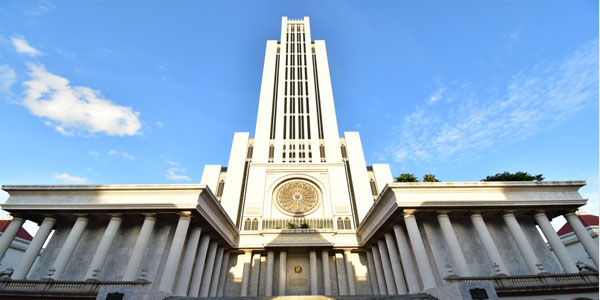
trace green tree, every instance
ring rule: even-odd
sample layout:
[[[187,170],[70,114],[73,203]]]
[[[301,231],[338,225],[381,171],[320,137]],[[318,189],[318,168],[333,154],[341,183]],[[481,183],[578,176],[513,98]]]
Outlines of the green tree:
[[[436,175],[430,174],[425,174],[423,178],[423,182],[440,182],[440,180],[439,180],[434,176]]]
[[[395,179],[395,182],[418,182],[418,181],[417,177],[413,174],[407,173],[403,173],[393,179]]]
[[[481,180],[482,181],[536,181],[542,181],[544,178],[542,174],[532,175],[526,172],[519,171],[515,173],[511,173],[507,171],[495,174],[496,175],[488,176],[486,178]]]

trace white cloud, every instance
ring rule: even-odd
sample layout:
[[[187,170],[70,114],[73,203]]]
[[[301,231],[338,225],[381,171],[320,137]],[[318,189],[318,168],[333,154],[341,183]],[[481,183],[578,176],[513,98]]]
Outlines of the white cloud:
[[[118,151],[114,150],[111,150],[106,154],[111,155],[118,155],[125,159],[132,160],[136,159],[134,158],[136,157],[132,155],[125,152]]]
[[[26,89],[23,103],[34,115],[51,120],[57,131],[70,136],[73,132],[102,133],[121,136],[138,134],[141,128],[141,123],[138,117],[139,113],[133,111],[131,107],[117,105],[106,99],[102,98],[99,91],[86,87],[70,87],[68,79],[58,76],[47,71],[43,65],[28,64],[30,80],[25,82]]]
[[[170,180],[179,181],[183,180],[188,181],[192,180],[187,175],[177,174],[179,172],[184,172],[188,171],[186,169],[172,168],[167,171],[166,178]]]
[[[94,151],[89,151],[88,154],[95,156],[99,156],[100,154],[98,152]]]
[[[52,176],[53,178],[61,180],[65,182],[72,183],[87,183],[88,181],[88,179],[83,177],[79,177],[70,175],[66,173],[53,173]]]
[[[179,162],[176,162],[168,160],[167,159],[167,163],[172,166],[176,166],[179,165]]]
[[[23,38],[13,37],[11,39],[13,45],[18,53],[24,54],[30,56],[36,56],[41,55],[41,52],[38,50],[29,45],[27,41]]]
[[[431,94],[429,97],[429,102],[435,102],[441,99],[443,96],[446,89],[447,88],[441,87],[443,88],[439,88],[432,93]]]
[[[13,85],[16,80],[16,74],[14,70],[14,69],[7,65],[0,65],[0,92],[7,93],[11,92],[10,91],[11,86]]]
[[[530,70],[515,74],[505,87],[498,90],[479,90],[468,84],[453,83],[442,93],[434,92],[428,100],[429,105],[421,105],[396,128],[400,131],[397,139],[387,150],[388,155],[393,155],[397,161],[411,160],[420,161],[455,161],[472,159],[482,152],[495,146],[509,144],[523,139],[555,125],[573,116],[584,109],[597,109],[598,83],[598,39],[583,45],[559,61],[536,65]],[[447,101],[438,101],[437,95],[443,94]]]

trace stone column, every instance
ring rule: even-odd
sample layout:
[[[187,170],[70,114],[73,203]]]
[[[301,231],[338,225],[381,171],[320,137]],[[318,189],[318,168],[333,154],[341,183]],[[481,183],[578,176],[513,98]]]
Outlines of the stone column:
[[[404,271],[404,275],[407,283],[409,293],[417,293],[421,291],[417,270],[415,266],[409,244],[405,233],[401,225],[396,225],[393,227],[396,240],[399,251],[402,265]]]
[[[272,296],[273,284],[273,279],[274,259],[274,252],[269,250],[267,254],[266,279],[265,296]]]
[[[383,268],[383,272],[385,277],[385,282],[387,289],[387,295],[396,295],[398,294],[393,274],[386,244],[384,240],[378,240],[378,246],[381,260]]]
[[[348,289],[348,282],[344,257],[343,253],[335,253],[335,260],[337,275],[338,289],[339,295],[347,295],[349,294]],[[343,275],[342,274],[346,275],[345,279]]]
[[[421,276],[421,280],[423,283],[423,288],[427,289],[436,287],[436,285],[433,274],[421,236],[419,230],[417,223],[416,218],[413,213],[405,213],[404,217],[408,235],[413,249],[413,252],[417,261],[417,265]]]
[[[509,275],[508,270],[505,265],[503,260],[490,234],[483,218],[481,214],[477,213],[473,213],[471,216],[471,220],[480,240],[481,241],[492,264],[498,265],[499,273]]]
[[[25,220],[22,218],[17,217],[13,217],[10,223],[0,239],[0,261],[1,261],[12,242],[22,226]]]
[[[139,233],[130,258],[125,271],[122,281],[132,281],[136,280],[143,257],[146,251],[148,245],[152,237],[152,235],[156,221],[156,217],[155,214],[145,214],[145,218],[141,229]]]
[[[287,256],[285,251],[280,251],[279,268],[279,281],[278,292],[280,296],[282,295],[286,295],[287,269],[287,262],[286,260]]]
[[[112,215],[99,244],[96,249],[96,251],[88,268],[84,279],[94,279],[94,275],[97,270],[101,270],[115,238],[122,222],[122,215]]]
[[[351,254],[351,250],[345,250],[344,253],[344,257],[345,261],[347,278],[348,282],[348,287],[349,295],[356,295],[354,270],[352,262]]]
[[[539,261],[534,252],[527,238],[524,234],[517,220],[512,212],[507,212],[502,216],[510,232],[526,262],[528,267],[533,274],[539,273],[538,267]]]
[[[574,212],[570,212],[564,215],[573,230],[587,253],[595,264],[598,269],[599,262],[599,251],[597,243],[595,243],[577,216]]]
[[[323,274],[324,294],[327,295],[332,295],[331,286],[330,263],[329,260],[329,251],[327,250],[322,250],[321,252],[322,260]]]
[[[223,257],[221,265],[221,269],[219,278],[219,282],[217,292],[217,297],[222,297],[224,293],[225,281],[226,281],[227,273],[229,262],[229,257],[230,253],[229,251],[225,251],[223,255]]]
[[[188,237],[185,249],[182,263],[180,265],[180,269],[178,273],[177,280],[175,286],[175,296],[187,296],[188,291],[190,284],[190,279],[192,274],[196,252],[200,237],[202,231],[200,227],[193,227],[188,235]]]
[[[317,262],[316,251],[310,251],[309,253],[309,257],[310,287],[310,291],[311,295],[317,295],[318,293],[318,288],[317,283],[318,285],[317,276]]]
[[[578,273],[579,271],[563,243],[561,241],[557,233],[552,226],[549,220],[544,212],[539,212],[534,215],[534,217],[537,223],[551,246],[554,253],[558,259],[566,273]]]
[[[213,269],[212,278],[210,285],[209,293],[209,297],[216,297],[217,293],[217,290],[219,282],[221,267],[222,262],[224,253],[224,247],[220,246],[218,246],[216,255],[215,262]]]
[[[11,279],[16,280],[21,280],[25,279],[30,269],[38,255],[41,249],[52,229],[56,221],[56,219],[49,217],[45,217],[43,221],[33,239],[27,248],[16,267],[14,272],[11,277]]]
[[[209,292],[212,278],[213,269],[215,264],[216,252],[218,243],[214,241],[210,243],[205,264],[200,288],[199,297],[208,297]]]
[[[366,252],[365,250],[367,257],[367,264],[370,284],[372,289],[373,295],[380,295],[377,283],[377,278],[375,270],[375,265],[373,257],[371,250],[367,250]]]
[[[457,238],[448,215],[447,212],[440,212],[438,215],[438,221],[443,234],[445,240],[450,252],[452,259],[457,271],[458,275],[463,277],[467,277],[471,276],[470,271],[459,242]]]
[[[377,245],[372,245],[371,250],[371,252],[373,256],[375,267],[375,271],[377,278],[377,283],[380,296],[381,295],[388,295],[384,273],[379,249]]]
[[[398,255],[398,251],[396,248],[396,243],[391,233],[388,232],[384,234],[389,255],[392,269],[398,294],[407,294],[408,292],[406,285],[404,281],[404,276]]]
[[[61,276],[65,269],[85,229],[89,221],[87,217],[83,216],[78,216],[72,228],[56,258],[53,264],[52,269],[54,269],[54,273],[51,277],[55,280],[59,280]]]
[[[259,296],[258,295],[259,283],[261,260],[261,254],[257,253],[254,253],[252,257],[252,262],[250,275],[249,288],[248,296],[255,297]]]
[[[210,241],[210,235],[206,234],[202,236],[199,248],[198,249],[195,261],[194,269],[192,275],[190,286],[188,292],[188,297],[198,297],[200,291],[200,287],[203,275],[206,258],[209,245]]]
[[[174,282],[186,237],[191,219],[190,214],[180,214],[175,232],[167,258],[162,278],[160,283],[159,290],[170,293],[172,292]]]
[[[252,256],[252,251],[246,251],[245,253],[242,279],[241,292],[240,296],[244,297],[248,296],[248,289],[251,266]]]

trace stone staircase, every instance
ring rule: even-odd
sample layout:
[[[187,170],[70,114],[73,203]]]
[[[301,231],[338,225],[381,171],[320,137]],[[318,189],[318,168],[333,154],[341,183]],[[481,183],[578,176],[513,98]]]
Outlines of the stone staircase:
[[[367,295],[361,296],[327,296],[305,295],[297,295],[265,297],[266,296],[252,297],[223,297],[215,298],[193,297],[180,297],[172,296],[163,299],[168,300],[231,300],[247,300],[251,299],[264,300],[300,300],[298,299],[307,300],[434,300],[439,299],[424,293],[422,294],[399,295],[387,296],[371,296]]]

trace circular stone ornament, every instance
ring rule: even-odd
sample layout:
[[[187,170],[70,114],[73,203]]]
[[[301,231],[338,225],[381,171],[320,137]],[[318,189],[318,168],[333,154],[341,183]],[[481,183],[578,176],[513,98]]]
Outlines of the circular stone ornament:
[[[285,212],[294,215],[304,215],[310,213],[318,206],[319,200],[319,193],[317,188],[311,183],[305,180],[291,180],[283,183],[278,189],[276,195],[276,204]]]

